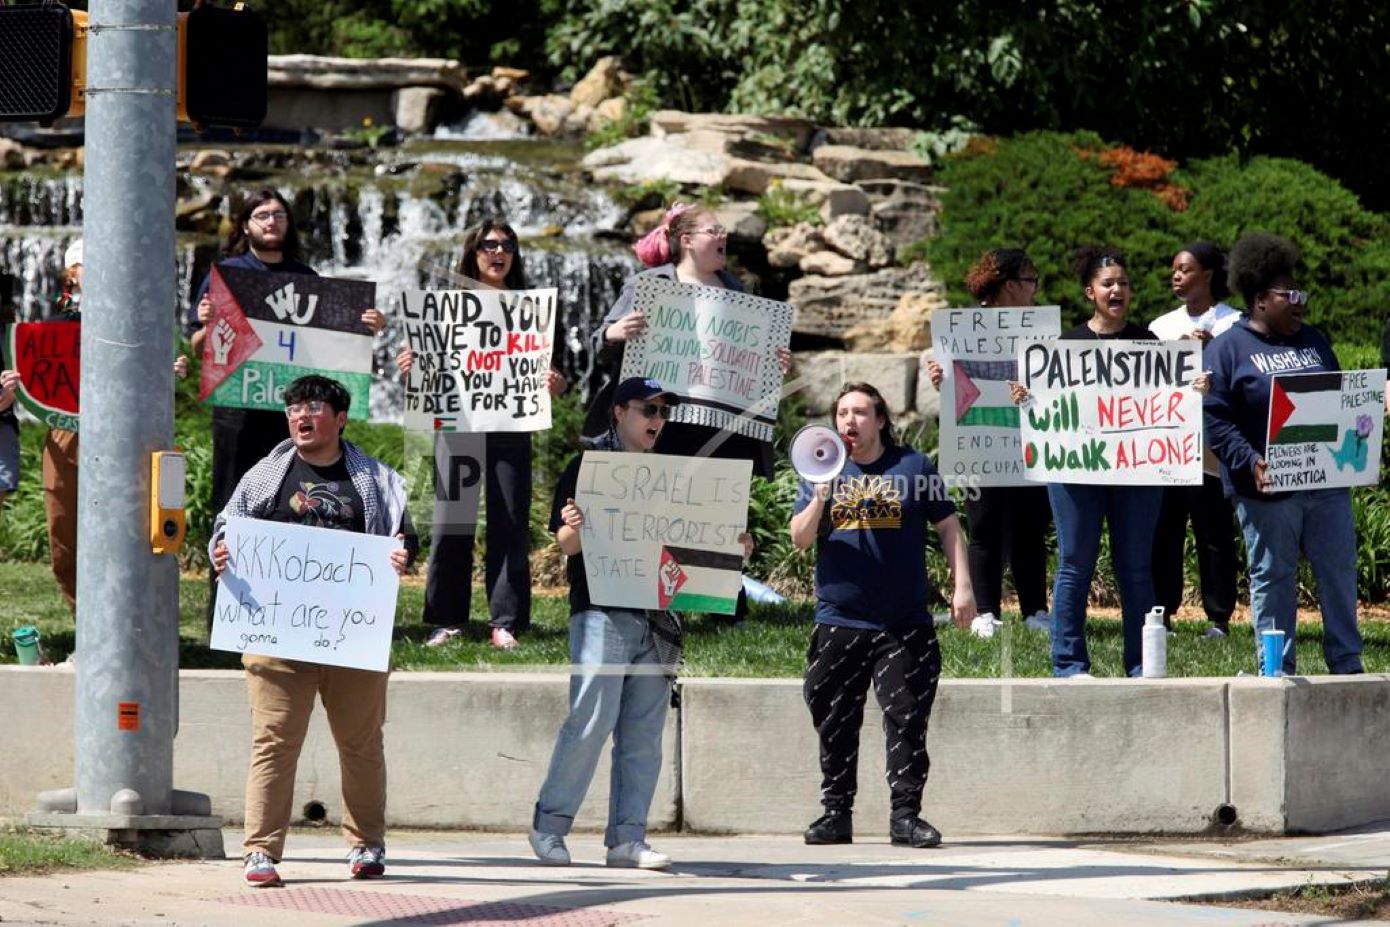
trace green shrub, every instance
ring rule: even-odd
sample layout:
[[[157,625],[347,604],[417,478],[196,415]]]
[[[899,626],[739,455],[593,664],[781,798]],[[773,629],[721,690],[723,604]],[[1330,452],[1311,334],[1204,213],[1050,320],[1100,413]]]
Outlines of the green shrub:
[[[804,222],[819,226],[824,223],[819,207],[802,194],[775,183],[763,193],[758,202],[757,212],[767,223],[770,228],[789,226]]]

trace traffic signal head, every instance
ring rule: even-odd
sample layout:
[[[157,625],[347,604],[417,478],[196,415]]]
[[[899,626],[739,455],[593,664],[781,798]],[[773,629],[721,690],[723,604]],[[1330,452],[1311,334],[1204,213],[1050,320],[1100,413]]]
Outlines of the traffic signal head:
[[[67,8],[57,4],[39,6],[0,6],[0,77],[0,122],[36,121],[47,124],[67,114],[73,102],[73,42],[75,29],[73,15]]]
[[[265,119],[267,105],[268,29],[260,16],[239,3],[230,9],[203,4],[179,16],[179,118],[199,125],[238,128],[256,128]]]

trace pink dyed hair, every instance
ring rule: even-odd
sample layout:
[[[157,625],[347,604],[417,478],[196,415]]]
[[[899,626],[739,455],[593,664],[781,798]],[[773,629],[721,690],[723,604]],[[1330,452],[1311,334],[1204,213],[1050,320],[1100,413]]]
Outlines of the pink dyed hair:
[[[693,208],[692,204],[675,203],[667,210],[659,224],[636,242],[633,249],[638,258],[648,267],[655,267],[671,261],[671,253],[669,232],[671,223],[680,216]]]

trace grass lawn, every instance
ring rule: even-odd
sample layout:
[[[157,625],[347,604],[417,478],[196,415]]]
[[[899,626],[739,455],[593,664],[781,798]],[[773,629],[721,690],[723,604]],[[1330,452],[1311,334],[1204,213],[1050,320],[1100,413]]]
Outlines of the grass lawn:
[[[117,851],[90,840],[42,834],[22,828],[2,828],[0,832],[0,878],[9,875],[37,875],[64,869],[105,869],[133,867],[139,863],[138,857]]]
[[[395,666],[404,670],[560,670],[568,660],[568,603],[562,594],[537,594],[533,600],[533,626],[514,652],[497,651],[488,644],[482,589],[474,588],[473,621],[462,635],[439,649],[423,645],[431,629],[420,622],[424,579],[409,576],[401,587],[393,652]],[[749,620],[736,626],[718,617],[695,615],[687,621],[685,676],[798,677],[802,672],[812,621],[809,601],[779,606],[754,606]],[[60,659],[74,648],[73,622],[45,563],[0,563],[0,634],[0,662],[15,662],[10,631],[31,622],[39,627],[47,655]],[[987,642],[950,627],[940,630],[946,678],[1042,677],[1050,675],[1050,652],[1046,635],[1024,630],[1013,613],[1003,631]],[[1180,619],[1169,645],[1169,676],[1230,676],[1255,670],[1251,625],[1237,621],[1228,640],[1213,641],[1202,638],[1206,622]],[[182,667],[237,668],[237,655],[208,649],[204,613],[208,588],[204,576],[186,573],[180,582]],[[1112,612],[1089,621],[1089,643],[1096,676],[1120,676],[1121,626]],[[1390,672],[1390,621],[1363,617],[1364,663],[1368,672]],[[1301,668],[1310,675],[1327,672],[1321,653],[1321,626],[1313,619],[1299,624],[1298,647]]]

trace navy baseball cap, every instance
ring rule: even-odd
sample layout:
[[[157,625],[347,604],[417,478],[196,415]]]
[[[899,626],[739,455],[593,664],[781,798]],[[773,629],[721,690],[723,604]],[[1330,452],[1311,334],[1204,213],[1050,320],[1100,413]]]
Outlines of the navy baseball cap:
[[[624,380],[617,386],[613,396],[613,406],[624,405],[635,400],[647,401],[660,397],[665,399],[668,405],[673,406],[679,404],[679,396],[666,390],[658,380],[650,378],[631,377]]]

